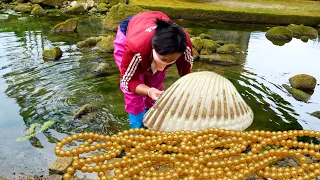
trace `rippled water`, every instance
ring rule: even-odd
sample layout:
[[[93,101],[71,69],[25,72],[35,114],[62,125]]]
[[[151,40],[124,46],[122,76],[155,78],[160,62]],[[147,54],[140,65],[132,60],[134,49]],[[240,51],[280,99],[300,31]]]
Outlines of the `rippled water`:
[[[102,126],[108,135],[128,128],[128,122],[127,115],[124,111],[123,95],[119,89],[119,73],[111,55],[95,48],[83,49],[77,48],[75,44],[79,41],[91,36],[96,36],[114,33],[103,30],[99,18],[86,17],[82,18],[78,28],[79,33],[59,34],[51,33],[50,29],[59,22],[63,21],[68,17],[56,16],[51,16],[39,19],[29,16],[23,16],[9,12],[0,13],[0,148],[0,177],[12,177],[14,173],[22,173],[34,175],[48,174],[47,166],[56,158],[53,153],[54,143],[70,134],[86,131],[101,132]],[[320,89],[318,85],[308,104],[295,100],[281,85],[288,83],[289,78],[300,73],[307,73],[320,80],[319,62],[320,46],[320,39],[310,40],[307,44],[295,38],[289,43],[282,46],[275,46],[265,38],[265,32],[269,27],[239,25],[217,24],[206,23],[201,25],[197,22],[187,23],[183,24],[196,35],[202,32],[209,34],[216,40],[224,40],[231,43],[239,44],[244,53],[237,56],[239,64],[231,66],[223,66],[208,62],[194,62],[193,72],[207,70],[216,72],[228,78],[235,86],[255,113],[254,123],[247,129],[281,130],[294,129],[307,129],[320,130],[320,120],[308,114],[320,109]],[[67,126],[66,123],[81,106],[88,103],[100,106],[102,110],[98,119],[75,126]],[[56,122],[50,129],[29,140],[21,142],[16,142],[17,138],[25,135],[24,131],[34,122],[43,123],[51,119]],[[58,45],[63,51],[63,57],[58,61],[43,61],[42,56],[42,50],[51,48]],[[110,65],[109,76],[97,77],[91,73],[93,68],[100,62],[106,62]],[[165,82],[167,87],[178,79],[176,68],[170,68]]]

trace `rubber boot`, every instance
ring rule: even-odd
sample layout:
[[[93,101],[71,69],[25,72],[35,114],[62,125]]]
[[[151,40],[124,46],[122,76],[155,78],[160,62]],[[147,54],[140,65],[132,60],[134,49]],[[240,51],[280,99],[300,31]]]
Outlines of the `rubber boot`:
[[[130,127],[133,128],[140,128],[144,127],[143,123],[142,120],[143,122],[143,117],[147,111],[148,110],[144,110],[142,113],[136,114],[132,114],[128,113],[129,115]]]

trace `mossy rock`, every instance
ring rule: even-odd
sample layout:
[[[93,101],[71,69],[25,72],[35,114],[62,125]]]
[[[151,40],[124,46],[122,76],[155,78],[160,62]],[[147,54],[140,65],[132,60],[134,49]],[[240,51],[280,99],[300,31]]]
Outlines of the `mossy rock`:
[[[213,41],[220,46],[222,46],[226,44],[225,41],[221,40],[215,40],[217,41]]]
[[[211,36],[207,34],[203,33],[202,33],[198,36],[202,39],[211,39]]]
[[[58,6],[56,7],[62,7],[63,3],[65,0],[42,0],[44,1],[40,4],[48,6],[54,7]]]
[[[77,46],[81,48],[84,47],[88,47],[95,46],[98,42],[102,40],[102,37],[89,37],[91,38],[87,38],[86,40],[78,42],[77,45]]]
[[[204,39],[202,40],[203,44],[203,48],[202,46],[203,49],[207,49],[213,52],[215,52],[218,47],[218,43],[217,45],[213,40],[205,39]]]
[[[115,31],[117,30],[117,26],[118,26],[120,22],[124,20],[130,16],[132,16],[142,12],[149,11],[138,6],[135,6],[123,4],[118,4],[109,9],[109,12],[104,20],[104,27],[107,29]]]
[[[97,46],[102,50],[106,52],[112,53],[114,50],[114,48],[113,41],[115,37],[111,35],[110,35],[106,37],[101,38],[103,39],[97,43]]]
[[[302,36],[301,39],[301,41],[306,42],[308,42],[309,38],[308,36]]]
[[[28,4],[20,4],[14,8],[14,10],[19,12],[26,13],[30,13],[33,9],[32,5]]]
[[[199,58],[199,54],[197,50],[193,47],[192,46],[193,58],[194,60],[198,60]]]
[[[310,97],[310,95],[301,90],[294,88],[293,88],[288,85],[284,84],[283,87],[297,100],[304,102],[308,102],[308,101]]]
[[[215,64],[224,65],[232,65],[236,64],[236,59],[233,55],[229,54],[212,54],[208,55],[200,55],[199,58],[200,61],[207,61]]]
[[[193,37],[191,38],[192,46],[199,52],[200,52],[203,46],[203,40],[199,37]]]
[[[31,12],[32,15],[37,16],[45,16],[47,14],[45,10],[39,5],[35,5],[32,11]]]
[[[208,49],[202,48],[200,52],[200,55],[209,55],[213,53],[212,51]]]
[[[64,22],[60,23],[53,27],[51,31],[56,32],[60,32],[64,31],[71,32],[75,32],[78,24],[78,19],[76,18],[71,18],[73,19],[69,19]]]
[[[35,4],[39,4],[43,2],[45,0],[31,0],[31,3]]]
[[[291,24],[287,26],[287,29],[291,30],[293,32],[293,36],[296,37],[307,36],[311,39],[315,39],[318,35],[318,33],[317,29],[313,28],[309,26],[305,26],[301,24],[302,25],[299,25]]]
[[[104,3],[100,3],[97,8],[99,12],[107,12],[110,10],[108,9],[112,7],[112,5]]]
[[[315,88],[317,81],[314,77],[306,74],[299,74],[290,78],[289,81],[292,87],[295,88],[303,90],[313,90]]]
[[[49,50],[43,50],[42,54],[45,59],[52,60],[57,60],[61,58],[62,56],[62,52],[60,48],[59,47],[55,47]]]
[[[222,54],[228,54],[240,52],[240,50],[237,45],[233,44],[227,44],[222,46],[218,48],[217,48],[216,52]]]
[[[63,12],[66,14],[74,14],[72,15],[80,14],[84,14],[86,11],[83,6],[82,4],[78,4],[74,6],[69,8]]]
[[[291,40],[293,36],[292,30],[291,32],[288,28],[287,28],[283,26],[276,26],[278,27],[274,27],[270,29],[266,32],[266,38],[269,40]]]
[[[94,105],[88,104],[86,104],[82,106],[75,114],[72,119],[82,118],[81,117],[88,114],[99,110],[99,107],[98,107]]]
[[[311,115],[320,119],[320,111],[316,111],[311,114]]]

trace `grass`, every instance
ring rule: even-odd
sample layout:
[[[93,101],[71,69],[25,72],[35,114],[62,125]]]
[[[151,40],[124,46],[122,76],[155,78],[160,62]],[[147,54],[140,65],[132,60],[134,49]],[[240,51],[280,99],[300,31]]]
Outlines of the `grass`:
[[[228,1],[232,6],[224,4],[223,0],[217,1],[213,3],[201,3],[179,0],[161,0],[157,1],[143,0],[130,0],[130,4],[135,5],[158,7],[184,8],[200,9],[205,10],[227,11],[246,12],[263,13],[285,15],[297,15],[312,16],[316,16],[320,17],[320,1],[298,0],[276,0],[278,1],[270,0],[238,0]],[[275,6],[275,8],[271,8],[270,6]]]
[[[130,0],[130,4],[134,5],[138,5],[151,10],[160,10],[174,18],[206,20],[215,20],[235,22],[250,23],[275,24],[288,24],[292,23],[310,25],[315,26],[320,24],[320,1],[302,0],[225,0],[217,0],[211,3],[202,3],[185,0],[161,0],[157,1],[143,0]]]

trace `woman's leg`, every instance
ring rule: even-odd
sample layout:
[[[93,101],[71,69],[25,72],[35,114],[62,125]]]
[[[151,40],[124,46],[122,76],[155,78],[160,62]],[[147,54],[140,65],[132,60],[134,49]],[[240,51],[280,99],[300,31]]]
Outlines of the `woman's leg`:
[[[124,89],[120,82],[120,88],[123,93],[124,93],[125,109],[129,114],[129,116],[130,124],[131,128],[138,128],[143,127],[143,122],[142,124],[143,116],[146,112],[145,101],[146,97],[138,95],[134,93],[129,92],[125,90]],[[126,39],[125,35],[121,32],[120,28],[118,26],[118,29],[116,37],[113,43],[114,43],[114,58],[117,65],[120,71],[120,67],[122,59],[124,52],[124,50]],[[142,74],[139,78],[143,81],[144,80],[144,76]]]

